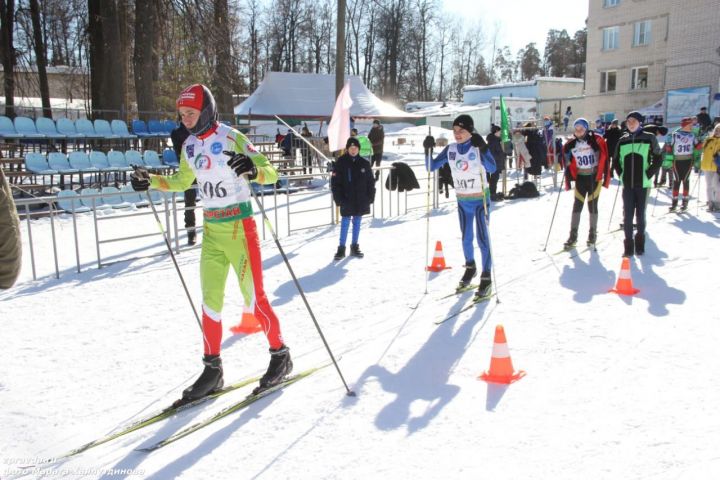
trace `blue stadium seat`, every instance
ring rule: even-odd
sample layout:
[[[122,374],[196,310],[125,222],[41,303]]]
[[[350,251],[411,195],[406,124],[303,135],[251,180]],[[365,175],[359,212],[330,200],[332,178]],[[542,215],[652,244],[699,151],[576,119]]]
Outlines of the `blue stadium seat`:
[[[124,154],[120,151],[113,150],[107,153],[108,164],[116,170],[123,171],[131,171],[132,169],[127,162]]]
[[[116,171],[116,168],[112,167],[109,163],[106,154],[100,151],[91,151],[89,155],[89,159],[92,166],[98,169],[103,172]]]
[[[179,125],[176,121],[172,120],[167,120],[164,122],[164,126],[165,130],[168,134],[169,135],[173,130],[179,126]]]
[[[165,149],[162,156],[162,160],[165,165],[176,168],[179,167],[179,160],[174,150],[172,149]]]
[[[44,134],[47,138],[54,139],[65,139],[66,135],[59,133],[56,127],[55,123],[51,118],[41,117],[37,118],[35,122],[38,133]]]
[[[143,158],[139,151],[135,150],[127,150],[125,153],[125,158],[128,165],[132,165],[143,166],[145,165]]]
[[[18,133],[23,135],[27,139],[46,139],[47,137],[43,134],[38,133],[35,124],[33,120],[27,117],[16,117],[14,120],[15,129]]]
[[[113,133],[124,139],[136,139],[137,135],[131,134],[128,130],[127,124],[121,120],[113,120],[111,123],[111,128]]]
[[[79,151],[73,151],[68,156],[68,160],[71,167],[78,170],[82,172],[97,172],[101,170],[99,168],[92,165],[88,156],[85,152]]]
[[[5,116],[0,116],[0,136],[7,138],[13,139],[24,138],[24,135],[17,132],[14,125],[12,120]]]
[[[78,133],[82,134],[86,138],[102,138],[103,136],[96,133],[94,129],[93,125],[91,121],[87,119],[77,119],[75,122],[75,126]]]
[[[102,197],[96,197],[94,200],[96,210],[103,210],[112,209],[112,206],[105,204]],[[85,188],[80,191],[80,196],[91,195],[97,195],[100,193],[98,189],[94,188]],[[81,198],[82,204],[87,207],[93,209],[93,198]]]
[[[43,175],[54,175],[59,173],[58,171],[50,168],[47,161],[46,156],[40,153],[33,152],[27,154],[25,158],[25,166],[26,170],[36,174]]]
[[[59,118],[57,121],[57,131],[61,134],[65,135],[69,139],[82,139],[86,137],[82,134],[78,133],[74,123],[70,119],[66,118]]]
[[[48,164],[51,169],[55,169],[61,174],[67,174],[71,175],[79,173],[79,170],[72,167],[69,162],[67,157],[64,153],[58,152],[52,152],[48,154]]]
[[[121,137],[118,135],[113,133],[111,129],[110,123],[106,120],[102,119],[94,119],[94,127],[95,133],[103,138],[108,139],[118,139]]]
[[[148,129],[149,133],[157,137],[168,137],[170,133],[166,131],[163,122],[159,120],[148,120]]]
[[[91,210],[89,207],[83,205],[77,193],[72,190],[62,190],[57,193],[57,203],[61,209],[69,213],[78,213],[87,212]]]
[[[152,138],[156,136],[154,135],[150,134],[147,127],[146,123],[142,120],[137,119],[132,121],[132,130],[135,135],[141,138]]]
[[[121,187],[120,192],[122,192],[122,200],[128,203],[133,204],[137,207],[149,206],[149,203],[145,193],[135,192],[130,184],[127,184]]]
[[[143,160],[145,165],[149,167],[160,168],[164,168],[166,167],[161,161],[159,156],[157,152],[153,150],[145,150],[143,154]]]
[[[132,204],[123,200],[122,195],[110,195],[103,198],[104,204],[109,205],[115,209],[119,209],[130,208]],[[110,186],[102,187],[101,194],[115,194],[120,193],[120,190],[115,187]]]

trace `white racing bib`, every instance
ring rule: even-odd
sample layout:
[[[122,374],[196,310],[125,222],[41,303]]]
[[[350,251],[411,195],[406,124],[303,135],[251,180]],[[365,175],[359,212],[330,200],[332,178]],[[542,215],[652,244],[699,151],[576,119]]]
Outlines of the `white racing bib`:
[[[595,152],[587,142],[582,142],[578,141],[572,150],[572,154],[575,159],[579,173],[592,173],[597,165],[597,160]]]
[[[457,144],[448,145],[448,162],[451,169],[455,189],[457,197],[473,197],[482,198],[486,174],[485,169],[481,162],[479,150],[475,147],[471,147],[466,154],[460,154],[457,148]]]
[[[674,155],[679,156],[688,156],[692,155],[694,143],[694,134],[687,132],[677,132],[674,134],[673,151]]]
[[[234,171],[226,164],[229,158],[223,151],[234,151],[231,128],[221,123],[216,131],[211,135],[203,140],[191,135],[182,147],[188,163],[195,173],[198,185],[198,189],[205,208],[217,208],[248,201],[250,197],[249,187],[245,178],[238,178]]]

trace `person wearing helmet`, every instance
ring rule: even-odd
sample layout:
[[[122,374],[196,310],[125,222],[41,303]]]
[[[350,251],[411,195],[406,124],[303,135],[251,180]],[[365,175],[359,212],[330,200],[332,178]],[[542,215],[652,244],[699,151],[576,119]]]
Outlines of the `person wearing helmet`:
[[[146,169],[139,167],[131,176],[132,187],[138,192],[152,188],[164,191],[184,192],[197,179],[199,193],[203,201],[204,231],[200,261],[200,271],[203,302],[202,306],[203,356],[204,370],[195,383],[183,391],[183,397],[175,404],[182,405],[209,394],[223,387],[223,370],[220,355],[222,335],[222,313],[228,271],[231,266],[237,276],[245,307],[249,307],[262,327],[270,347],[271,361],[255,393],[281,382],[293,369],[288,347],[284,344],[278,319],[271,307],[263,287],[262,264],[258,236],[252,210],[250,183],[272,184],[277,181],[278,174],[266,157],[259,153],[243,134],[219,122],[215,101],[209,89],[202,84],[195,84],[183,90],[177,100],[176,105],[182,122],[191,135],[182,144],[179,169],[175,174],[167,176],[149,175]]]

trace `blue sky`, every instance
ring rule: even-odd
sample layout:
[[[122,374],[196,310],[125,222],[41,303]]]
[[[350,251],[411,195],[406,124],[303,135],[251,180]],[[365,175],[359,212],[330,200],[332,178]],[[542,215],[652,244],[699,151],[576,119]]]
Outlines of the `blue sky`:
[[[498,47],[508,45],[513,54],[530,42],[536,42],[538,49],[543,51],[548,30],[553,28],[560,30],[565,28],[572,37],[574,32],[584,27],[588,11],[588,2],[584,0],[507,0],[503,1],[493,0],[439,0],[445,11],[452,15],[459,15],[468,20],[480,21],[484,28],[487,44],[491,41],[496,22],[500,25]],[[490,44],[485,53],[489,53],[491,46]]]

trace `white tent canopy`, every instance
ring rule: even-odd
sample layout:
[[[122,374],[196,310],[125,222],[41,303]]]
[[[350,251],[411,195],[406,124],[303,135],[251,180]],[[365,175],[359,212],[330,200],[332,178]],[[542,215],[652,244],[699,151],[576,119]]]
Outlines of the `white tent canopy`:
[[[253,118],[272,118],[276,115],[282,118],[329,118],[332,114],[335,101],[335,76],[326,74],[310,74],[283,72],[269,72],[252,95],[234,108],[234,114],[242,116],[249,116]],[[350,113],[354,117],[414,118],[416,115],[405,112],[381,100],[370,92],[358,76],[345,76],[350,82],[351,97],[353,102]]]

